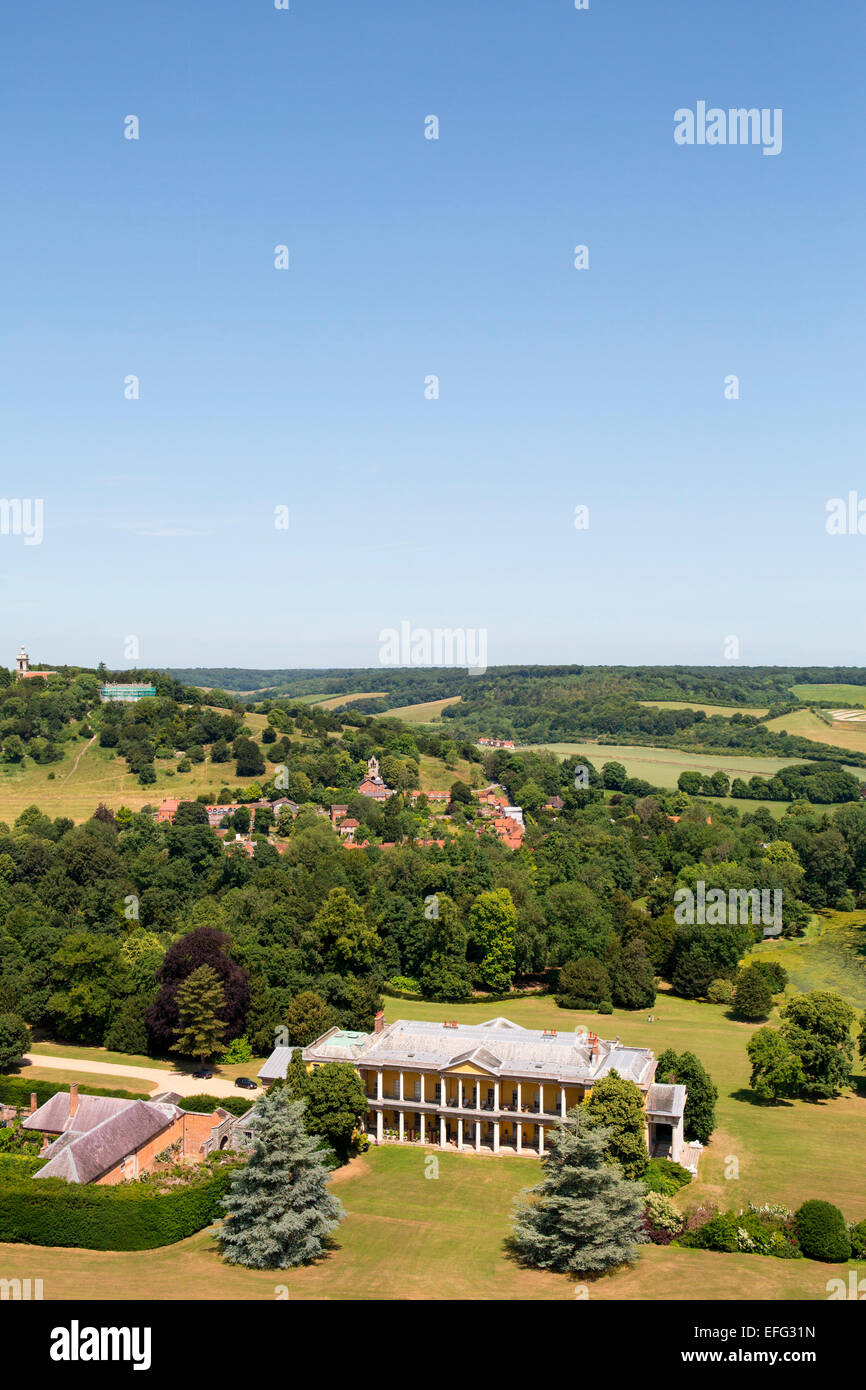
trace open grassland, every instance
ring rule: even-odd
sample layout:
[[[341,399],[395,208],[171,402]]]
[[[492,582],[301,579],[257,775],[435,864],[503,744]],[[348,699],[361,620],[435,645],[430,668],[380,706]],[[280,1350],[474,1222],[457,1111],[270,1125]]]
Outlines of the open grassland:
[[[742,706],[728,706],[691,701],[657,700],[643,700],[639,702],[643,706],[666,710],[675,710],[690,709],[704,711],[708,716],[719,715],[728,718],[737,713],[759,717],[767,713],[767,706],[760,707]]]
[[[0,1245],[0,1277],[33,1277],[35,1254],[46,1299],[273,1300],[287,1291],[289,1300],[506,1300],[510,1301],[575,1300],[575,1278],[520,1267],[506,1251],[512,1203],[522,1188],[537,1180],[540,1169],[535,1160],[437,1153],[438,1175],[429,1177],[426,1162],[435,1151],[384,1146],[336,1173],[333,1188],[348,1210],[329,1254],[313,1266],[287,1271],[258,1271],[227,1265],[220,1259],[214,1227],[168,1248],[130,1253]],[[826,1299],[828,1278],[847,1277],[849,1267],[649,1246],[640,1248],[635,1265],[588,1283],[589,1300],[739,1299]]]
[[[798,684],[791,687],[791,692],[798,700],[817,701],[831,705],[838,703],[866,706],[866,685],[817,683],[815,684]]]
[[[311,698],[308,702],[324,710],[335,710],[351,701],[363,699],[382,698],[387,696],[387,692],[379,691],[360,691],[334,695],[321,698]]]
[[[766,728],[776,732],[786,731],[822,744],[866,754],[866,723],[857,723],[835,719],[832,724],[827,724],[814,710],[802,709],[769,721]],[[852,769],[855,775],[864,776],[864,769]]]
[[[754,775],[770,778],[782,768],[797,762],[795,758],[754,757],[721,749],[717,754],[703,754],[653,746],[602,744],[588,740],[577,743],[552,743],[532,746],[536,751],[551,751],[562,757],[585,756],[600,770],[604,763],[615,761],[622,763],[630,776],[642,779],[661,787],[675,789],[681,772],[694,770],[707,773],[723,770],[730,777],[740,777],[746,780]]]
[[[814,916],[803,938],[768,940],[758,944],[750,954],[750,959],[776,959],[783,965],[789,976],[788,993],[829,990],[839,994],[860,1010],[866,1008],[866,911],[838,912],[825,910]]]
[[[549,996],[495,1003],[443,1004],[387,999],[386,1017],[479,1022],[501,1014],[529,1028],[568,1030],[583,1025],[610,1039],[619,1036],[624,1043],[652,1048],[657,1055],[669,1045],[679,1052],[692,1050],[702,1059],[719,1090],[716,1133],[701,1160],[700,1179],[688,1188],[689,1205],[706,1198],[724,1206],[778,1200],[795,1209],[807,1197],[822,1197],[837,1203],[849,1219],[866,1219],[866,1146],[861,1141],[866,1128],[866,1080],[857,1078],[865,1094],[850,1093],[832,1101],[818,1103],[798,1100],[774,1107],[759,1103],[748,1088],[750,1070],[745,1045],[758,1025],[733,1020],[722,1007],[659,993],[650,1024],[646,1013],[630,1013],[617,1008],[611,1016],[560,1009]],[[739,1177],[735,1182],[724,1177],[730,1158],[736,1158]]]
[[[128,1077],[114,1078],[103,1073],[72,1070],[64,1072],[55,1067],[41,1067],[37,1065],[22,1065],[18,1071],[7,1074],[26,1082],[33,1081],[51,1082],[57,1087],[74,1081],[85,1087],[113,1090],[121,1090],[139,1093],[143,1096],[148,1096],[157,1090],[156,1084],[148,1078],[136,1076],[132,1067]],[[166,1075],[170,1078],[171,1072]]]
[[[471,786],[472,767],[477,766],[464,759],[457,759],[453,768],[448,768],[441,760],[425,754],[420,754],[420,788],[426,791],[448,791],[455,780],[461,780]]]
[[[100,801],[115,810],[124,805],[136,811],[147,805],[157,806],[164,796],[176,796],[190,801],[205,792],[216,799],[223,787],[233,788],[250,780],[237,778],[235,761],[193,763],[188,773],[176,772],[177,760],[155,759],[156,782],[143,787],[123,758],[116,757],[115,750],[101,748],[94,738],[86,742],[79,740],[65,744],[63,761],[47,765],[38,765],[28,758],[22,766],[0,765],[0,819],[10,823],[26,808],[34,804],[51,817],[67,816],[78,822],[90,818]],[[247,714],[244,723],[253,739],[259,741],[267,720],[265,715]],[[275,764],[267,763],[269,776]],[[268,754],[266,745],[263,750],[266,761]]]
[[[461,696],[454,696],[389,709],[382,717],[396,718],[410,724],[429,724],[441,721],[441,713],[444,708],[461,700]]]

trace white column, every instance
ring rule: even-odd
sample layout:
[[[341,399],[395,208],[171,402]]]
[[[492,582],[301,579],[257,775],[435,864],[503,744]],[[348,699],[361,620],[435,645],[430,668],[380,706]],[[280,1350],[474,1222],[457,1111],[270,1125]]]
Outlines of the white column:
[[[560,1114],[563,1119],[566,1115],[566,1094],[565,1087],[561,1085],[560,1092]]]
[[[398,1084],[399,1099],[402,1103],[404,1099],[404,1074],[402,1070],[398,1073],[399,1077]]]
[[[476,1087],[475,1096],[476,1094],[476,1110],[481,1111],[481,1083],[479,1078],[475,1083]]]
[[[383,1071],[379,1070],[377,1073],[377,1099],[382,1102],[383,1096]]]
[[[522,1110],[522,1091],[521,1082],[517,1081],[517,1111],[519,1115]]]
[[[539,1115],[544,1114],[544,1089],[543,1084],[539,1085],[538,1092],[539,1090],[538,1099]]]
[[[376,1114],[376,1130],[377,1144],[381,1144],[383,1140],[383,1113],[380,1109]]]
[[[464,1146],[463,1143],[463,1118],[458,1118],[457,1124],[458,1128],[457,1145],[458,1150],[462,1151]]]
[[[425,1116],[422,1111],[419,1117],[420,1121],[420,1139],[423,1144],[425,1141]]]
[[[445,1119],[444,1115],[440,1115],[440,1147],[444,1148],[446,1145]]]
[[[462,1077],[458,1077],[458,1109],[463,1109],[463,1084]]]
[[[398,1113],[398,1137],[400,1142],[404,1142],[404,1114],[401,1109]]]
[[[425,1076],[422,1071],[420,1074],[420,1103],[425,1104]]]
[[[498,1112],[500,1107],[500,1084],[498,1080],[494,1080],[494,1112]]]
[[[480,1151],[481,1143],[481,1120],[475,1120],[475,1146],[476,1152]]]
[[[499,1153],[500,1128],[499,1121],[495,1119],[493,1126],[493,1153]]]
[[[519,1119],[516,1130],[516,1151],[519,1156],[522,1151],[522,1123]]]
[[[544,1143],[544,1133],[543,1126],[539,1124],[539,1141],[538,1150],[539,1156],[543,1156],[545,1152]]]

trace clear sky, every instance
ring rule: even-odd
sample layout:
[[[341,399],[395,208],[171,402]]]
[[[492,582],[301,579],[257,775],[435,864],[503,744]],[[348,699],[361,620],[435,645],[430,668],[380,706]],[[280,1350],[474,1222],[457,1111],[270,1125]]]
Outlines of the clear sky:
[[[866,537],[827,534],[826,502],[856,489],[864,499],[864,18],[861,6],[785,0],[682,5],[625,0],[455,0],[293,0],[287,12],[267,0],[85,0],[85,4],[7,5],[0,20],[2,496],[44,501],[43,541],[0,533],[3,664],[24,641],[32,658],[123,667],[125,637],[138,637],[141,665],[375,666],[383,628],[486,629],[489,662],[720,662],[732,634],[744,663],[866,663],[862,599]],[[674,112],[698,105],[782,109],[783,147],[676,145]],[[275,269],[275,246],[289,246],[289,270]],[[577,244],[589,247],[589,269],[573,268]],[[577,505],[589,507],[589,529],[574,529]],[[739,376],[739,400],[724,398],[728,375]],[[127,116],[138,116],[140,139],[124,138]],[[124,398],[128,376],[139,377],[139,400]],[[427,116],[439,118],[439,140],[425,139]],[[424,398],[429,376],[439,377],[439,399]],[[277,507],[289,507],[288,530],[274,526]]]

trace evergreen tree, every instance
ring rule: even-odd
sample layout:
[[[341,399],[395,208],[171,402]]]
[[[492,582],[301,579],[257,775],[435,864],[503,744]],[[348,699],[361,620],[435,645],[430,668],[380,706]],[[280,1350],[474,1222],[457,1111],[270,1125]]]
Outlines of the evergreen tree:
[[[772,1007],[772,987],[766,972],[754,965],[745,967],[738,976],[733,1006],[733,1011],[736,1017],[750,1021],[766,1018]]]
[[[629,941],[615,965],[612,973],[613,1003],[619,1007],[636,1010],[651,1008],[655,1002],[656,988],[654,972],[643,941],[637,937]]]
[[[191,973],[178,989],[176,997],[179,1021],[175,1041],[169,1050],[198,1058],[202,1061],[222,1049],[224,1036],[228,1025],[219,1015],[225,1007],[225,994],[221,981],[211,966],[203,965]]]
[[[310,1262],[323,1255],[326,1239],[346,1215],[341,1202],[328,1191],[329,1173],[317,1138],[307,1134],[304,1124],[305,1103],[293,1100],[285,1087],[269,1092],[255,1107],[253,1125],[254,1138],[250,1160],[237,1174],[222,1204],[227,1214],[219,1235],[223,1257],[230,1263],[256,1268],[289,1268]]]
[[[514,1212],[512,1248],[522,1261],[531,1266],[578,1275],[603,1272],[633,1260],[644,1207],[645,1185],[625,1178],[619,1166],[608,1161],[607,1132],[602,1128],[591,1127],[576,1106],[550,1137],[548,1152],[542,1161],[543,1175],[541,1183],[524,1193]]]

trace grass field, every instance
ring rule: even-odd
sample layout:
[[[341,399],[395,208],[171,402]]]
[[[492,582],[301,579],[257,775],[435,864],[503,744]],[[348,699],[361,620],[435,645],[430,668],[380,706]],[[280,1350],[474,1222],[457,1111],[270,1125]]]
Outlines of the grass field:
[[[708,716],[717,715],[729,717],[736,713],[746,715],[761,716],[767,713],[767,707],[727,706],[689,701],[674,701],[645,700],[638,702],[643,706],[669,710],[691,709],[704,711]]]
[[[410,724],[427,724],[440,721],[442,711],[446,706],[459,702],[461,697],[455,696],[389,709],[386,713],[387,717],[394,717]]]
[[[439,1004],[393,999],[386,1000],[386,1018],[451,1019],[481,1022],[500,1013],[527,1027],[568,1029],[584,1024],[604,1038],[620,1037],[623,1042],[650,1047],[658,1054],[669,1045],[679,1052],[692,1049],[704,1063],[719,1090],[716,1134],[701,1159],[700,1179],[687,1190],[690,1206],[706,1198],[724,1206],[749,1202],[781,1201],[794,1208],[808,1197],[819,1196],[838,1203],[849,1219],[866,1219],[866,1148],[861,1141],[866,1125],[866,1081],[862,1095],[851,1093],[832,1101],[817,1103],[798,1100],[775,1107],[759,1103],[748,1088],[750,1070],[745,1046],[757,1026],[733,1020],[723,1008],[661,992],[657,998],[650,1024],[645,1013],[632,1014],[618,1009],[610,1016],[559,1009],[551,997],[527,998],[495,1004]],[[736,1159],[739,1176],[735,1182],[724,1177],[730,1157]]]
[[[472,764],[463,759],[457,759],[454,768],[449,768],[440,760],[425,754],[420,754],[420,787],[426,791],[448,791],[455,780],[462,780],[471,785]]]
[[[311,698],[308,702],[324,710],[333,710],[354,700],[380,698],[387,696],[387,692],[379,691],[359,691],[323,697]]]
[[[837,912],[827,910],[815,915],[803,938],[761,942],[750,954],[750,958],[779,960],[789,974],[789,991],[831,990],[845,998],[858,1009],[866,1009],[866,912]]]
[[[63,1072],[56,1068],[23,1065],[19,1071],[11,1074],[22,1080],[50,1082],[58,1086],[75,1081],[82,1086],[110,1090],[122,1090],[140,1093],[144,1096],[149,1095],[157,1090],[155,1083],[148,1079],[136,1077],[132,1070],[128,1078],[109,1077],[105,1073],[77,1071]]]
[[[521,1268],[505,1251],[512,1203],[523,1187],[536,1182],[540,1167],[532,1160],[437,1154],[438,1175],[427,1177],[432,1150],[376,1149],[337,1173],[332,1186],[349,1212],[330,1253],[316,1265],[290,1271],[253,1271],[222,1263],[213,1228],[164,1249],[131,1253],[0,1245],[0,1277],[41,1277],[46,1301],[85,1297],[96,1300],[139,1299],[272,1300],[287,1293],[290,1300],[505,1300],[509,1301],[576,1300],[578,1282],[572,1277]],[[641,1247],[634,1266],[585,1284],[589,1300],[736,1299],[826,1299],[828,1278],[847,1277],[848,1267],[657,1247]]]
[[[846,684],[815,683],[817,684],[798,684],[791,687],[791,693],[798,699],[826,702],[828,706],[837,703],[858,705],[866,707],[866,686]]]
[[[0,819],[10,823],[26,808],[34,804],[51,817],[67,816],[78,822],[88,819],[101,801],[114,810],[124,805],[136,811],[146,805],[157,806],[165,795],[193,799],[205,792],[217,798],[222,787],[234,788],[239,782],[234,761],[194,763],[188,773],[176,773],[176,761],[155,759],[156,783],[141,787],[137,775],[130,772],[125,759],[116,757],[113,749],[101,749],[95,739],[88,742],[76,741],[64,745],[64,761],[48,765],[38,765],[28,758],[22,767],[0,765]],[[266,715],[245,715],[245,723],[254,738],[259,739],[267,722]]]
[[[813,710],[801,709],[768,721],[767,728],[776,732],[785,731],[810,739],[814,742],[866,754],[866,724],[857,724],[844,721],[835,721],[830,726]],[[851,769],[857,774],[862,778],[864,774],[864,769]]]

